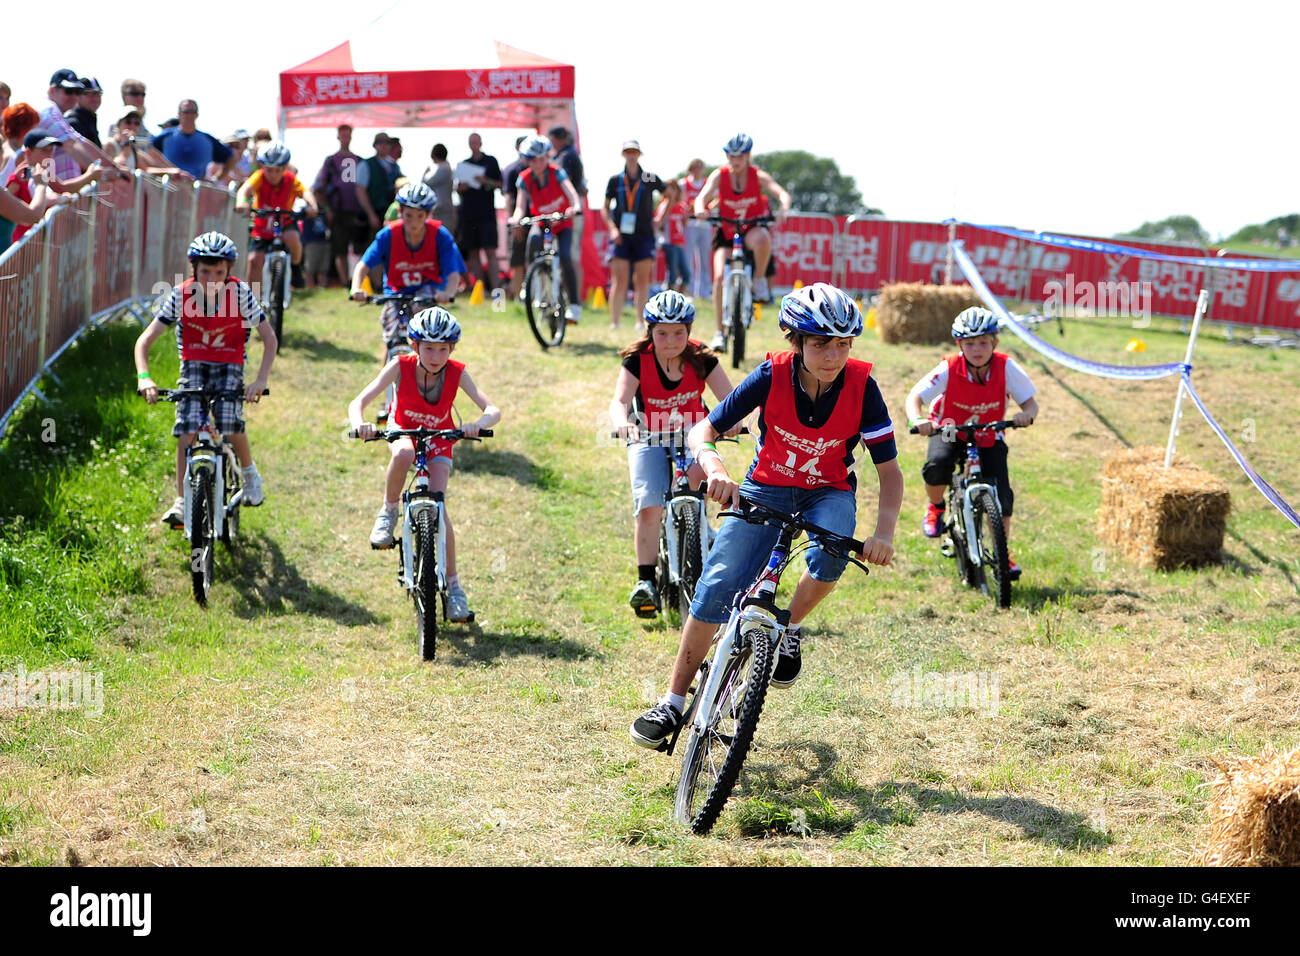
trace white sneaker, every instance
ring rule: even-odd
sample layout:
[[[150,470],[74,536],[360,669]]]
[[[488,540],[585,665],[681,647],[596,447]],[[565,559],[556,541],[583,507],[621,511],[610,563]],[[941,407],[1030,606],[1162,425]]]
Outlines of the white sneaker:
[[[184,497],[177,496],[168,511],[164,513],[161,520],[163,524],[174,529],[182,529],[185,523],[184,506]]]
[[[565,318],[566,322],[570,324],[577,324],[580,320],[583,308],[581,304],[573,304],[566,307]]]
[[[761,303],[767,303],[771,301],[771,295],[766,278],[759,278],[754,280],[754,300]]]
[[[377,514],[370,538],[371,547],[378,550],[391,549],[395,543],[394,531],[399,514],[399,508],[390,508],[384,507]]]
[[[717,332],[713,338],[709,347],[714,351],[721,352],[725,352],[726,348],[726,338],[723,332]]]
[[[448,618],[451,622],[460,623],[471,621],[474,615],[468,608],[467,598],[463,589],[457,584],[449,588],[447,600],[448,604],[447,611]]]
[[[243,469],[243,482],[244,496],[242,504],[252,507],[260,506],[264,500],[261,477],[252,467]]]

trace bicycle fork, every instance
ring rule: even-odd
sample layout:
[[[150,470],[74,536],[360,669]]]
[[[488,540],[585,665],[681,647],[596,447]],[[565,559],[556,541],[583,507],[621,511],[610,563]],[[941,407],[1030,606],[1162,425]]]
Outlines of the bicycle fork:
[[[207,449],[202,449],[198,454],[187,452],[186,479],[183,490],[184,509],[184,534],[187,539],[192,539],[193,530],[191,518],[192,514],[193,478],[201,470],[209,470],[214,478],[211,491],[212,499],[209,503],[209,510],[212,517],[212,535],[214,539],[221,537],[225,520],[225,508],[221,500],[224,496],[224,464],[222,456],[213,454]],[[242,497],[242,488],[232,506]]]
[[[417,517],[420,511],[434,509],[435,556],[438,592],[446,591],[446,584],[444,579],[446,563],[445,513],[441,494],[434,497],[422,497],[408,500],[402,534],[402,562],[401,583],[410,592],[417,587],[415,568],[414,539]]]
[[[707,517],[702,501],[692,495],[672,498],[668,503],[668,520],[674,533],[666,534],[670,583],[680,583],[683,563],[683,555],[679,553],[677,529],[683,520],[683,513],[688,509],[697,509],[700,534],[699,546],[700,552],[696,568],[703,568],[708,548],[706,524]],[[687,546],[693,546],[695,542],[690,542]]]

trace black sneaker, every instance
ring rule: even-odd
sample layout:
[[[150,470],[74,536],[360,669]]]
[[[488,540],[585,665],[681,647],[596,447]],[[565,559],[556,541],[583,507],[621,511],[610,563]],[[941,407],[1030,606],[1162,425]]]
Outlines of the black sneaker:
[[[649,618],[655,617],[661,606],[658,592],[653,581],[649,580],[640,580],[634,588],[629,599],[629,603],[638,617]]]
[[[681,724],[682,715],[676,708],[664,701],[656,704],[632,724],[629,731],[633,742],[640,746],[655,750],[666,749],[668,741]]]
[[[779,649],[777,660],[770,683],[778,687],[788,687],[795,683],[800,676],[802,664],[800,645],[801,637],[801,627],[793,627],[787,631]]]
[[[295,289],[301,289],[305,288],[305,282],[302,270],[301,264],[291,266],[291,287]]]

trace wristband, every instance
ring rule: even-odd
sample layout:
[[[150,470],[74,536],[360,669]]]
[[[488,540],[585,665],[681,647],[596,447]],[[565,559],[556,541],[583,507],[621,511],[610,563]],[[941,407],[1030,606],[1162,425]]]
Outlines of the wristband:
[[[712,442],[701,442],[699,445],[699,449],[704,450],[709,450],[717,453],[716,445]]]
[[[151,377],[149,372],[139,372],[137,375],[138,380],[146,379]]]
[[[915,427],[925,422],[930,421],[930,419],[923,417],[918,417],[908,420],[909,427]]]

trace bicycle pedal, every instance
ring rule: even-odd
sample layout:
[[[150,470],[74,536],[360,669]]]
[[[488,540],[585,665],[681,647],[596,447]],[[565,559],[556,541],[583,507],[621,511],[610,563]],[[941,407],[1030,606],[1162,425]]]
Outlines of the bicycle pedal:
[[[654,605],[634,607],[635,616],[650,619],[657,617],[658,611]]]

